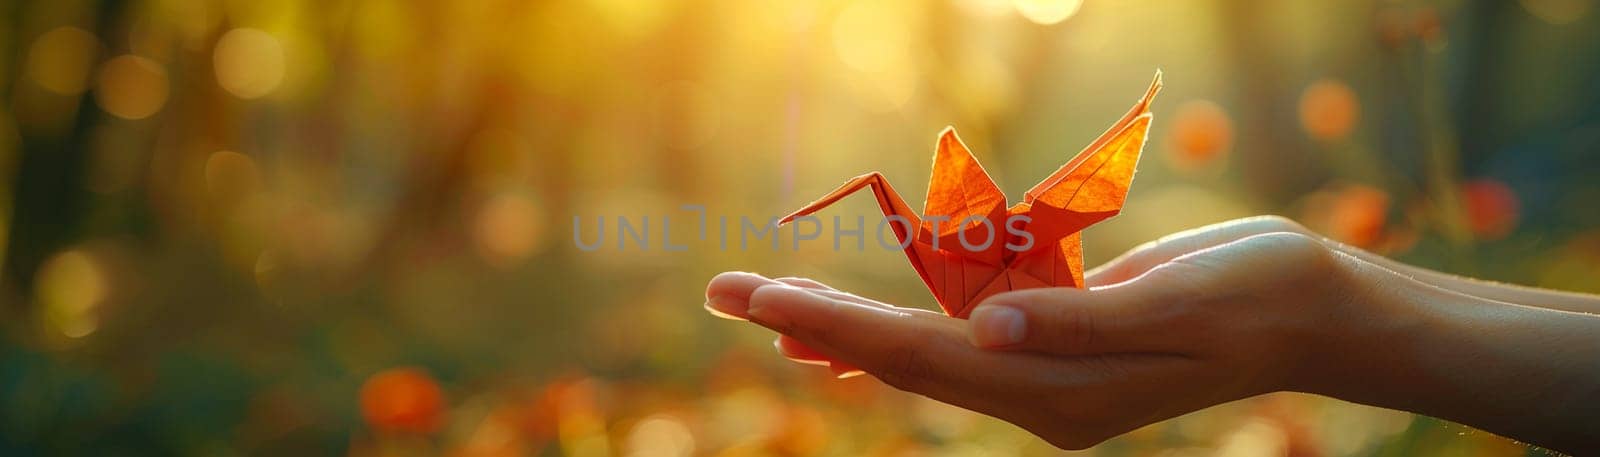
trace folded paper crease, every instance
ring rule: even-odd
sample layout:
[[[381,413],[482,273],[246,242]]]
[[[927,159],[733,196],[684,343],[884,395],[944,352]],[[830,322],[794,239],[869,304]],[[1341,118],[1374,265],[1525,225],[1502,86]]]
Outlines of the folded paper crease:
[[[782,225],[820,210],[861,189],[871,189],[906,256],[946,314],[965,319],[977,303],[990,296],[1012,290],[1045,287],[1084,287],[1081,230],[1119,213],[1125,201],[1152,121],[1149,105],[1163,85],[1159,70],[1146,93],[1124,116],[1052,174],[1025,193],[1021,201],[1007,208],[1005,195],[950,126],[938,135],[931,177],[922,214],[915,213],[881,173],[875,171],[850,179],[839,187],[780,220]]]

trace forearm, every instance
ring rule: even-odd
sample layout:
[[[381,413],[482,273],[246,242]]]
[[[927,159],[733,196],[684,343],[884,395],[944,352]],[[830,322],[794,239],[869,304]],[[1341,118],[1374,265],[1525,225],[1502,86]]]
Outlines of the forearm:
[[[1420,282],[1453,291],[1497,301],[1558,310],[1594,314],[1600,314],[1600,296],[1487,281],[1442,272],[1407,264],[1345,244],[1327,240],[1323,240],[1341,251]]]
[[[1592,314],[1600,314],[1600,296],[1538,288],[1489,281],[1454,275],[1404,264],[1392,262],[1396,265],[1389,268],[1411,275],[1420,281],[1446,289],[1491,300],[1562,311]]]
[[[1429,285],[1386,270],[1367,268],[1361,281],[1372,289],[1351,295],[1368,301],[1354,306],[1370,312],[1369,317],[1350,322],[1358,328],[1344,344],[1357,351],[1345,359],[1344,371],[1359,377],[1320,386],[1329,395],[1362,403],[1407,410],[1455,421],[1556,450],[1580,454],[1600,450],[1600,316],[1501,302]]]

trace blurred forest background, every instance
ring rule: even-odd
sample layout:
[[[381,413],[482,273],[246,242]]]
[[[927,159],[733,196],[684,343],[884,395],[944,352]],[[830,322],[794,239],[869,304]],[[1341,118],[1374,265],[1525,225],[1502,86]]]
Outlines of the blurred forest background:
[[[693,237],[696,203],[712,218],[781,215],[860,172],[882,170],[908,196],[921,196],[936,133],[953,124],[1011,196],[1048,174],[1122,114],[1160,68],[1167,75],[1149,145],[1124,215],[1087,230],[1089,264],[1171,231],[1254,214],[1285,214],[1334,237],[1426,267],[1518,283],[1600,293],[1600,14],[1585,0],[1294,1],[914,0],[606,0],[409,2],[386,0],[10,0],[0,7],[0,454],[175,455],[1054,455],[1048,445],[1009,425],[888,389],[865,377],[843,381],[776,356],[767,332],[714,319],[700,309],[704,282],[722,269],[809,276],[889,302],[932,307],[931,298],[897,252],[833,250],[827,240],[783,250],[723,248]],[[1510,441],[1437,420],[1302,395],[1269,395],[1158,423],[1085,452],[1089,455],[1544,455]],[[575,249],[573,217],[654,219],[653,248]],[[859,196],[822,215],[875,215],[871,199]],[[657,237],[663,215],[686,252],[662,251]]]

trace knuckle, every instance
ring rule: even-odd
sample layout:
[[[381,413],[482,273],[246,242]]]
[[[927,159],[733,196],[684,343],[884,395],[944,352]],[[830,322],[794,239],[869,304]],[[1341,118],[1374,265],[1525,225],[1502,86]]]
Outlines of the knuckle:
[[[821,326],[791,326],[782,332],[790,335],[806,343],[813,342],[835,343],[841,335],[836,326],[823,325]]]
[[[1307,253],[1315,251],[1324,251],[1323,245],[1318,241],[1306,235],[1300,233],[1285,231],[1278,231],[1251,237],[1261,243],[1269,243],[1294,252],[1301,253]]]
[[[1154,240],[1146,241],[1127,251],[1132,255],[1138,255],[1153,252],[1159,249],[1162,245],[1164,239],[1156,239]]]
[[[1275,232],[1259,236],[1259,241],[1268,245],[1284,260],[1291,264],[1314,269],[1320,269],[1331,266],[1336,259],[1331,250],[1319,240],[1300,233],[1282,232]]]
[[[1289,218],[1279,215],[1268,215],[1255,218],[1254,222],[1271,232],[1279,231],[1284,232],[1301,233],[1306,230],[1297,222]]]
[[[1199,298],[1208,295],[1215,281],[1216,271],[1208,258],[1192,255],[1179,258],[1152,268],[1146,275],[1149,281],[1160,285],[1159,289],[1144,292],[1143,299],[1179,303]]]
[[[1067,349],[1090,351],[1096,342],[1096,324],[1093,314],[1076,305],[1056,306],[1053,318],[1054,322],[1052,326],[1056,329],[1057,344],[1065,345]]]
[[[1152,267],[1156,262],[1142,255],[1130,258],[1124,261],[1113,264],[1108,272],[1114,277],[1121,279],[1132,278],[1138,276],[1138,274]]]
[[[901,390],[910,391],[921,391],[933,371],[933,361],[920,349],[914,346],[902,345],[888,351],[879,364],[875,367],[874,374],[887,384]]]
[[[895,351],[890,360],[890,369],[909,377],[918,378],[926,378],[932,371],[931,361],[919,350],[914,348],[903,348]]]

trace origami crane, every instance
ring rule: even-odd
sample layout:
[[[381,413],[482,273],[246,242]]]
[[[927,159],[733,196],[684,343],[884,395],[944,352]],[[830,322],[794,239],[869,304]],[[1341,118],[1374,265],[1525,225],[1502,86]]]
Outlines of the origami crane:
[[[1007,208],[1005,196],[949,126],[940,135],[922,217],[914,213],[881,173],[875,171],[851,179],[838,188],[780,220],[780,226],[816,212],[857,191],[870,187],[907,257],[946,314],[963,319],[985,298],[1005,291],[1043,287],[1085,287],[1080,230],[1121,212],[1151,122],[1150,103],[1163,85],[1158,71],[1146,93],[1118,122],[1049,177],[1026,192],[1021,202]]]

